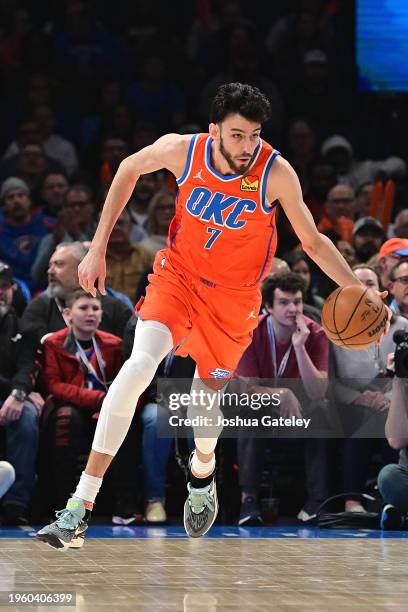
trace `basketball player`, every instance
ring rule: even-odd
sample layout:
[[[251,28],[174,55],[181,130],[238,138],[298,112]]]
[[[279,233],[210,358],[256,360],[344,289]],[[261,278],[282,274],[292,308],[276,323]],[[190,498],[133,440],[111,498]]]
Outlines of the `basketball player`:
[[[304,251],[340,286],[360,283],[329,239],[318,233],[311,214],[303,202],[299,180],[289,163],[260,136],[262,123],[268,120],[270,103],[258,89],[245,84],[231,83],[220,86],[213,102],[208,134],[184,135],[168,134],[122,161],[110,187],[96,233],[87,255],[78,268],[79,283],[95,297],[97,288],[104,294],[106,248],[112,228],[131,195],[140,175],[166,168],[175,175],[179,189],[175,214],[169,229],[168,247],[158,252],[144,302],[137,306],[139,320],[136,328],[133,352],[111,386],[102,406],[89,459],[75,492],[64,510],[57,513],[57,520],[39,531],[37,537],[57,548],[77,547],[87,527],[87,522],[105,473],[126,435],[139,397],[151,381],[160,362],[175,346],[179,355],[191,354],[197,365],[192,391],[205,391],[208,405],[196,406],[190,403],[188,416],[193,416],[211,406],[215,424],[220,413],[218,390],[223,388],[232,376],[257,324],[261,298],[259,285],[269,270],[277,242],[275,215],[279,201],[301,242]],[[220,430],[215,429],[206,437],[195,430],[196,448],[191,458],[187,500],[184,509],[184,526],[190,536],[199,537],[207,532],[216,518],[218,507],[215,480],[215,448]]]

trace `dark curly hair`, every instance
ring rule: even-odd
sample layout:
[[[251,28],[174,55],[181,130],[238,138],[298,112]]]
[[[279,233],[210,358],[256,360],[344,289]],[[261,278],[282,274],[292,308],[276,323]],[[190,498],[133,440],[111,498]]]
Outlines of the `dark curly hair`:
[[[210,121],[213,123],[220,123],[230,114],[239,114],[249,121],[264,123],[269,119],[271,112],[270,104],[266,96],[257,88],[247,84],[237,83],[227,83],[219,87],[213,101],[210,114]]]
[[[293,294],[297,293],[300,289],[303,299],[305,299],[305,294],[306,288],[303,279],[298,275],[292,272],[285,272],[266,277],[262,284],[261,290],[262,290],[263,303],[273,308],[275,289],[280,289],[282,291]]]

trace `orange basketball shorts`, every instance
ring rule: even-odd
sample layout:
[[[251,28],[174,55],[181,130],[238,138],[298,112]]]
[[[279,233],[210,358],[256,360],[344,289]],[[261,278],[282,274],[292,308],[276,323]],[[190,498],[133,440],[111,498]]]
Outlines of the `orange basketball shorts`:
[[[202,278],[193,277],[181,269],[175,269],[170,260],[170,252],[166,249],[157,252],[152,275],[150,275],[144,303],[136,306],[136,314],[143,320],[154,320],[165,324],[172,333],[174,346],[178,346],[176,354],[182,356],[190,355],[196,362],[200,378],[213,388],[221,388],[233,374],[243,353],[252,340],[252,333],[258,323],[258,315],[261,303],[261,295],[258,287],[245,290],[228,289],[219,287]]]

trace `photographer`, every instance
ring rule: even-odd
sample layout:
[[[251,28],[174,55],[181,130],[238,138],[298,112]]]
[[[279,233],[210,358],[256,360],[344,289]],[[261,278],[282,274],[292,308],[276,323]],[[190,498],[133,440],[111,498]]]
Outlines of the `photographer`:
[[[387,530],[404,528],[405,516],[408,512],[408,416],[407,412],[408,386],[408,333],[399,331],[394,334],[394,340],[397,345],[394,355],[390,355],[388,367],[390,373],[395,373],[392,386],[392,396],[385,428],[386,437],[391,447],[400,451],[399,463],[386,465],[380,472],[378,476],[378,486],[385,503],[381,519],[381,528]]]

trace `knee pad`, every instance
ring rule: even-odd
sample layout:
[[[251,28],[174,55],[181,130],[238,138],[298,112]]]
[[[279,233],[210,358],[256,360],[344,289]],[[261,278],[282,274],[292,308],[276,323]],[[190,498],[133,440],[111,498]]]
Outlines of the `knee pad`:
[[[128,415],[133,415],[140,395],[152,381],[158,366],[156,361],[150,354],[140,351],[132,352],[132,356],[126,361],[112,384],[106,397],[103,403],[102,410],[109,409],[110,414],[122,417]]]

